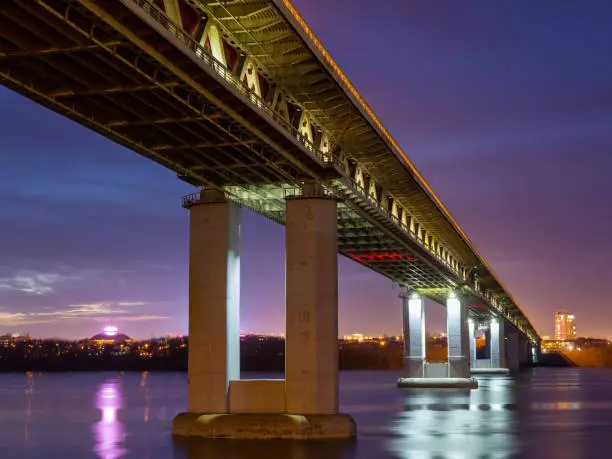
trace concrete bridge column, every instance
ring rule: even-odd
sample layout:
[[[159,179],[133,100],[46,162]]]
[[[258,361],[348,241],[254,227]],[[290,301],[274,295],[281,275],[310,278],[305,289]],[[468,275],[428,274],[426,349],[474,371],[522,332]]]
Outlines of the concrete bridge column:
[[[504,324],[499,322],[498,318],[492,318],[490,324],[490,336],[491,340],[490,344],[491,360],[491,368],[506,368],[505,347],[505,343]]]
[[[173,435],[212,438],[240,438],[244,439],[281,438],[303,439],[318,438],[347,438],[355,435],[355,424],[351,417],[338,413],[337,201],[324,195],[322,188],[307,185],[302,195],[286,201],[286,380],[239,380],[239,261],[238,243],[239,231],[238,206],[225,201],[222,194],[203,190],[201,199],[191,205],[189,367],[188,412],[177,415],[173,423]]]
[[[474,360],[471,370],[471,375],[486,374],[504,375],[509,373],[506,363],[506,350],[504,328],[503,320],[501,324],[496,317],[491,317],[485,333],[489,357],[485,359],[478,359]]]
[[[451,293],[447,300],[447,329],[448,351],[448,376],[452,378],[470,378],[469,353],[469,331],[466,305],[461,300],[457,294]]]
[[[215,190],[202,190],[199,201],[192,204],[190,208],[189,290],[188,413],[228,413],[228,391],[230,379],[240,379],[239,334],[240,259],[239,242],[240,206],[226,201],[222,193]]]
[[[519,369],[519,339],[518,332],[513,328],[508,328],[506,331],[506,344],[505,348],[506,364],[507,368],[512,372],[517,372]]]
[[[407,378],[420,378],[424,377],[424,368],[426,353],[426,346],[424,300],[416,291],[411,293],[401,293],[403,309],[404,356],[404,376]]]
[[[469,346],[469,354],[470,368],[473,369],[476,367],[476,338],[475,333],[476,333],[474,321],[470,318],[468,321]]]
[[[532,351],[531,344],[525,336],[521,334],[519,337],[519,365],[529,365],[532,361]]]
[[[286,400],[288,413],[313,414],[334,414],[338,412],[338,302],[337,279],[337,199],[326,196],[317,185],[305,185],[302,196],[287,199],[286,204]]]
[[[440,388],[463,388],[470,389],[478,387],[477,381],[470,377],[470,369],[471,349],[470,338],[473,342],[473,324],[468,326],[467,308],[458,295],[452,292],[447,299],[447,323],[448,363],[425,362],[425,328],[424,324],[423,299],[417,294],[412,294],[407,298],[403,296],[404,304],[405,376],[398,379],[397,387]]]

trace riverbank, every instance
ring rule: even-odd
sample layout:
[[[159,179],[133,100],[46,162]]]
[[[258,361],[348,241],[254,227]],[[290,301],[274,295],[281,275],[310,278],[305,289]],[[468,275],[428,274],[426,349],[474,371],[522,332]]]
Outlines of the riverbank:
[[[564,352],[565,356],[577,366],[581,367],[604,368],[612,368],[612,347],[606,346],[607,347],[587,348],[583,348],[579,350],[568,351]]]

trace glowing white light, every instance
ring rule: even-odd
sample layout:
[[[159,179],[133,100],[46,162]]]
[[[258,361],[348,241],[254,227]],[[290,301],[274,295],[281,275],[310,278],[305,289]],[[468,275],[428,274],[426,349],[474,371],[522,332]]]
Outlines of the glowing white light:
[[[118,328],[114,326],[108,326],[104,328],[104,331],[105,335],[110,336],[114,336],[117,334],[118,330]]]
[[[105,423],[113,423],[117,421],[117,409],[112,407],[106,407],[102,408],[102,422]]]

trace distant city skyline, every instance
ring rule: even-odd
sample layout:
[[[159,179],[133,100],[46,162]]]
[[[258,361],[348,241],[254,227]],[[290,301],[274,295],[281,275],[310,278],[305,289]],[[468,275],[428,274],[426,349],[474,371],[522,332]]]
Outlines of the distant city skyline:
[[[383,2],[374,9],[359,6],[367,3],[294,0],[295,6],[463,228],[520,304],[541,335],[554,335],[552,314],[565,308],[580,317],[580,335],[612,338],[612,311],[608,307],[609,261],[612,257],[612,191],[609,179],[612,164],[612,62],[609,58],[611,2],[522,1],[499,3],[477,0],[440,7],[430,2]],[[111,321],[128,335],[139,338],[187,332],[188,212],[181,208],[181,197],[196,190],[162,167],[4,88],[0,90],[0,333],[28,332],[35,336],[69,338],[91,337]],[[242,330],[284,332],[284,232],[281,226],[245,210],[242,225]],[[389,280],[348,259],[339,258],[339,336],[359,332],[370,335],[397,335],[401,329],[401,303]],[[444,307],[427,305],[428,333],[444,330]]]

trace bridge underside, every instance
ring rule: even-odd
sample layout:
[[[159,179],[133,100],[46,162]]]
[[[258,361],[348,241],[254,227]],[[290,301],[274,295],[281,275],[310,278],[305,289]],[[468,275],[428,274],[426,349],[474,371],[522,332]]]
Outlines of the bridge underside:
[[[344,171],[334,161],[322,157],[296,138],[295,129],[243,90],[229,70],[220,67],[197,49],[190,49],[170,33],[135,12],[137,7],[114,0],[3,0],[1,9],[0,62],[0,82],[13,90],[176,172],[180,178],[196,186],[209,186],[224,190],[230,198],[279,223],[284,223],[286,197],[295,195],[303,182],[314,181],[325,183],[327,191],[341,199],[338,209],[339,252],[397,282],[415,288],[425,295],[443,304],[450,290],[460,287],[464,280],[421,245],[409,238],[375,206],[358,193]],[[467,300],[473,316],[488,317],[492,308],[483,294],[472,290]],[[500,311],[517,326],[529,323],[512,301]],[[313,81],[307,92],[323,83]]]

